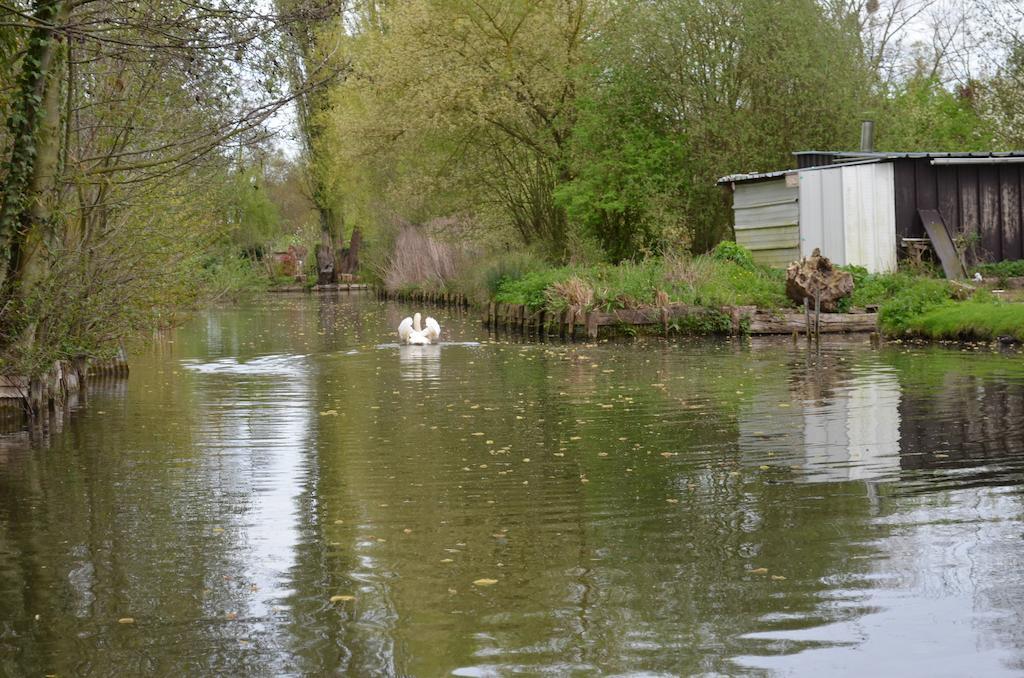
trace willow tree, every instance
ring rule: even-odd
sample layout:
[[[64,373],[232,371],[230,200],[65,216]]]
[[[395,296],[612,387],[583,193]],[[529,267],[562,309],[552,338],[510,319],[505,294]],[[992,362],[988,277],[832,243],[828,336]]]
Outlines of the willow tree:
[[[566,153],[575,115],[576,69],[594,18],[592,3],[586,0],[540,3],[528,0],[412,0],[385,8],[380,17],[387,30],[361,33],[355,48],[351,74],[334,93],[336,103],[332,117],[332,147],[342,172],[362,174],[351,189],[359,202],[379,204],[412,221],[456,214],[467,216],[559,257],[566,248],[566,224],[563,211],[553,200],[553,189],[567,175]]]

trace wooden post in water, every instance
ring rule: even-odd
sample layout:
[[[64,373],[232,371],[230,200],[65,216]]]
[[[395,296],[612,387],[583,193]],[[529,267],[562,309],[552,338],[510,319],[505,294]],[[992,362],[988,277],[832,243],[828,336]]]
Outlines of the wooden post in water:
[[[821,317],[820,300],[820,289],[815,292],[815,340],[816,344],[820,344],[820,321]]]
[[[811,329],[810,300],[806,297],[804,298],[805,314],[805,328],[807,343],[810,344],[812,336]]]

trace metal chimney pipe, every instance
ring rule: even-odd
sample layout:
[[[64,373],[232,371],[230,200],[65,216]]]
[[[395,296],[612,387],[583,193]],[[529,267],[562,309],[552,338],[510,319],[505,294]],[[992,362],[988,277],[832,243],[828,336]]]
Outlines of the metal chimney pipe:
[[[874,151],[874,121],[869,120],[862,121],[860,141],[860,152],[870,152]]]

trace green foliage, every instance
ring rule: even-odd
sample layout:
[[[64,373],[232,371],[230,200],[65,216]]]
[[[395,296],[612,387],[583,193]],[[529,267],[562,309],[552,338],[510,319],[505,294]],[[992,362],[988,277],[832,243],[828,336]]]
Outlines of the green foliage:
[[[526,272],[519,277],[500,279],[494,297],[494,301],[502,303],[523,304],[534,310],[544,307],[547,301],[547,291],[555,283],[567,279],[569,275],[568,269],[546,269],[548,270]]]
[[[530,271],[519,277],[504,279],[494,297],[497,302],[528,305],[533,309],[544,307],[557,311],[569,305],[564,293],[553,293],[553,287],[574,279],[593,294],[588,307],[606,310],[650,306],[658,303],[659,293],[666,295],[668,301],[692,304],[714,310],[731,305],[753,305],[765,308],[780,308],[790,304],[784,293],[784,274],[780,271],[755,266],[747,268],[732,261],[718,261],[709,256],[667,260],[652,258],[640,263],[627,263],[616,266],[607,264],[550,268]]]
[[[994,130],[977,109],[975,99],[970,88],[963,88],[955,93],[945,88],[937,77],[918,76],[903,84],[884,100],[882,112],[878,127],[877,146],[884,150],[970,151],[993,150]]]
[[[746,269],[753,270],[755,267],[753,256],[749,249],[732,241],[722,241],[715,246],[711,253],[712,258],[718,261],[731,261]]]
[[[984,278],[988,278],[993,277],[1003,281],[1011,277],[1024,277],[1024,260],[1007,260],[998,262],[983,264],[976,267],[975,270],[981,273]]]
[[[904,334],[909,327],[909,323],[916,317],[934,308],[951,302],[949,284],[942,280],[926,278],[913,278],[904,274],[898,274],[888,278],[880,285],[885,291],[885,298],[881,300],[881,307],[879,313],[879,321],[883,330],[891,334]]]
[[[566,211],[571,224],[598,240],[611,261],[620,261],[669,248],[688,246],[693,237],[682,224],[683,208],[682,196],[689,187],[684,136],[672,133],[670,122],[659,108],[656,94],[650,82],[626,69],[614,73],[608,83],[597,82],[591,97],[581,100],[571,143],[574,178],[555,189],[556,200]]]
[[[280,216],[277,207],[268,194],[262,177],[256,167],[238,171],[233,176],[228,197],[230,233],[232,240],[242,251],[253,254],[262,254],[280,234]]]
[[[227,253],[220,257],[206,257],[200,268],[199,282],[205,299],[210,302],[221,301],[237,301],[256,292],[266,290],[271,282],[264,267],[258,265],[250,258]]]
[[[731,317],[719,311],[708,309],[704,314],[693,314],[672,319],[669,324],[670,330],[677,333],[691,335],[728,334],[732,331],[732,324]]]

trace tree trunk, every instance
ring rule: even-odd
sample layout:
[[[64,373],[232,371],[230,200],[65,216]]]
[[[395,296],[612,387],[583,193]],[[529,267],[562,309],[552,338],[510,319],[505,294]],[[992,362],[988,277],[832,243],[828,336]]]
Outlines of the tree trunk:
[[[42,0],[35,3],[33,15],[39,25],[31,31],[20,77],[19,91],[7,126],[12,143],[8,165],[9,169],[0,199],[0,276],[4,299],[9,299],[20,281],[29,253],[43,238],[42,232],[50,218],[50,208],[45,193],[52,186],[59,156],[58,132],[60,111],[59,83],[56,76],[63,47],[54,29],[67,21],[70,3],[59,0]]]

